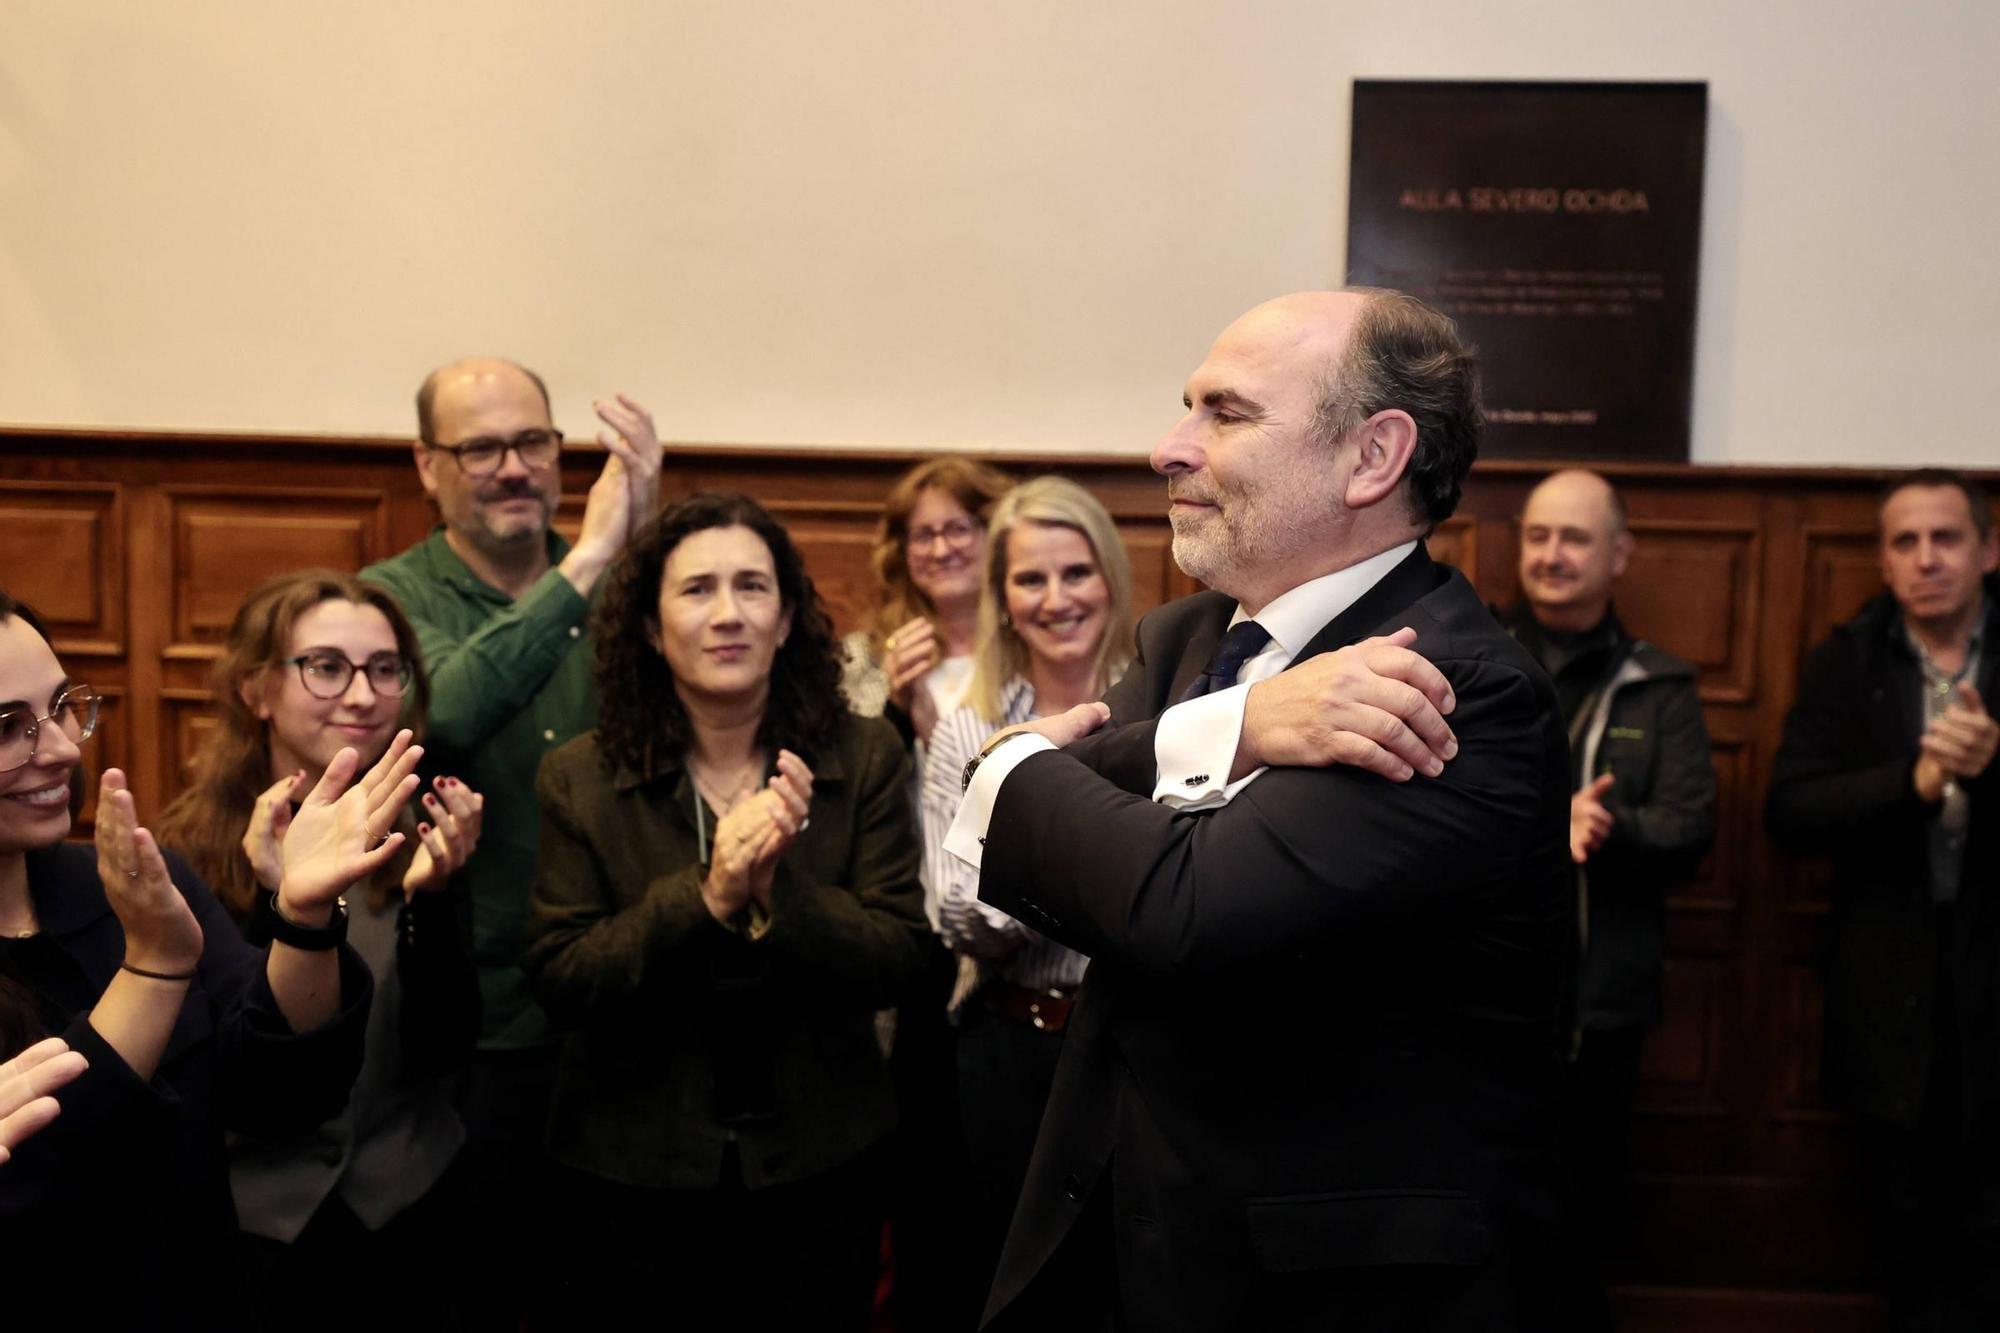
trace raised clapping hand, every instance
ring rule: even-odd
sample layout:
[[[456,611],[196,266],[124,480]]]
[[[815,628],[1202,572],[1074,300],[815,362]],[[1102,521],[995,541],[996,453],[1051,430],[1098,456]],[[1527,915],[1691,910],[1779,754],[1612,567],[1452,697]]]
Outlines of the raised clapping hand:
[[[810,769],[792,751],[780,750],[776,772],[762,789],[738,799],[717,823],[709,872],[702,889],[705,902],[716,919],[726,922],[753,900],[769,912],[776,864],[808,822],[813,779]]]
[[[483,796],[452,777],[439,777],[433,781],[434,791],[425,793],[421,800],[431,818],[417,825],[420,845],[401,883],[406,899],[416,893],[443,890],[477,847],[483,819]]]
[[[1443,717],[1455,709],[1455,697],[1446,679],[1429,661],[1411,650],[1417,632],[1405,627],[1388,636],[1368,639],[1331,653],[1320,654],[1249,688],[1232,780],[1263,766],[1324,767],[1338,763],[1357,767],[1398,782],[1409,780],[1418,771],[1435,778],[1458,752],[1458,742]]]
[[[203,933],[190,906],[172,882],[164,859],[150,832],[138,826],[134,802],[123,771],[113,768],[102,773],[94,836],[99,873],[107,899],[125,935],[125,961],[136,968],[175,977],[195,971],[202,953]]]
[[[399,732],[378,762],[358,781],[352,781],[360,759],[352,747],[341,749],[291,819],[282,839],[283,874],[278,897],[286,918],[311,927],[326,925],[336,900],[348,887],[378,870],[400,847],[404,834],[393,830],[402,810],[421,783],[414,770],[423,753],[407,729]]]
[[[53,1120],[61,1107],[53,1094],[88,1068],[84,1055],[71,1050],[61,1038],[48,1038],[0,1065],[0,1165],[8,1161],[14,1148]]]
[[[1614,775],[1606,772],[1572,795],[1570,818],[1570,848],[1573,861],[1581,866],[1603,845],[1613,826],[1614,818],[1604,803],[1614,784]]]
[[[612,400],[599,400],[593,404],[596,414],[608,429],[599,432],[598,439],[611,455],[622,463],[622,473],[628,489],[628,534],[650,518],[658,506],[658,484],[663,452],[652,416],[646,408],[624,393],[617,393]]]
[[[888,636],[884,666],[889,682],[889,698],[910,715],[916,733],[927,742],[936,721],[935,701],[922,682],[941,660],[942,654],[934,628],[927,618],[918,617],[901,626]]]
[[[304,788],[305,770],[298,771],[272,784],[256,799],[241,845],[258,882],[267,889],[277,890],[283,878],[282,840],[292,818],[292,802],[298,798]]]
[[[1929,802],[1940,799],[1946,780],[1977,778],[1991,763],[2000,744],[2000,723],[1987,712],[1979,692],[1969,683],[1959,684],[1954,702],[1928,726],[1920,740],[1920,753],[1915,772],[1915,782],[1920,795]]]

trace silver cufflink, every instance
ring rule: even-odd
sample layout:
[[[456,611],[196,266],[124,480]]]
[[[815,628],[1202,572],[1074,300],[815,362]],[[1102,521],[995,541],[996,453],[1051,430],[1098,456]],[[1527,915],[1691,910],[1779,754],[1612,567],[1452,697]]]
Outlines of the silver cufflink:
[[[1204,773],[1185,778],[1184,783],[1187,787],[1192,788],[1197,787],[1205,783],[1209,780],[1209,775]]]

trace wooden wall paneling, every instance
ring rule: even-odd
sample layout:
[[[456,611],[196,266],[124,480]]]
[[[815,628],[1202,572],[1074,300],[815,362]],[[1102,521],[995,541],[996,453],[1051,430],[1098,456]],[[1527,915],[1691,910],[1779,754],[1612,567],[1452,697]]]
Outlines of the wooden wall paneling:
[[[126,636],[124,495],[118,483],[0,481],[0,585],[16,598],[31,604],[49,627],[59,651],[69,655],[115,658],[123,654]]]
[[[389,553],[387,498],[377,490],[245,486],[236,488],[170,486],[163,490],[169,509],[172,571],[169,657],[209,657],[222,639],[244,595],[272,575],[316,565],[350,572]]]
[[[1867,1281],[1870,1258],[1853,1197],[1854,1140],[1817,1090],[1819,1002],[1815,964],[1827,917],[1820,869],[1779,854],[1762,833],[1761,806],[1801,653],[1878,588],[1872,525],[1880,473],[1606,464],[1629,505],[1639,550],[1618,600],[1633,628],[1699,663],[1721,799],[1716,847],[1694,882],[1670,897],[1666,1023],[1651,1045],[1634,1133],[1632,1247],[1618,1258],[1627,1327],[1847,1329],[1865,1326],[1873,1302],[1850,1292]],[[435,522],[403,441],[0,429],[0,583],[54,609],[66,658],[113,702],[86,762],[127,767],[148,819],[174,791],[213,719],[206,670],[241,593],[266,575],[316,562],[349,569],[419,541]],[[661,487],[666,498],[705,486],[757,494],[791,526],[843,620],[866,600],[865,557],[882,497],[917,455],[670,444]],[[1127,541],[1142,606],[1193,589],[1172,562],[1162,483],[1138,458],[1046,456],[999,460],[1017,477],[1053,470],[1075,478],[1105,501]],[[1516,513],[1551,465],[1500,461],[1475,468],[1460,512],[1431,539],[1433,553],[1460,566],[1490,602],[1515,599]],[[558,527],[573,535],[604,455],[588,444],[564,452]]]
[[[1704,700],[1748,703],[1755,689],[1758,634],[1758,582],[1761,571],[1761,542],[1756,526],[1633,518],[1630,527],[1635,543],[1628,570],[1617,590],[1618,611],[1631,631],[1696,664]]]

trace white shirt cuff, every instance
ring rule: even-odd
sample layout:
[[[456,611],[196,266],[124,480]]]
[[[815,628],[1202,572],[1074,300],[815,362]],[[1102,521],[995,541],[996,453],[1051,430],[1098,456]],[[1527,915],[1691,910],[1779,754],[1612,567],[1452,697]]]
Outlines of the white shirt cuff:
[[[1229,779],[1241,734],[1249,685],[1238,685],[1169,707],[1158,719],[1154,736],[1158,778],[1152,799],[1177,810],[1202,810],[1220,807],[1265,770],[1261,767],[1232,783]]]
[[[1059,748],[1046,738],[1031,731],[1006,742],[979,763],[944,841],[944,849],[959,860],[976,869],[980,866],[987,831],[1002,783],[1018,764],[1032,755]]]

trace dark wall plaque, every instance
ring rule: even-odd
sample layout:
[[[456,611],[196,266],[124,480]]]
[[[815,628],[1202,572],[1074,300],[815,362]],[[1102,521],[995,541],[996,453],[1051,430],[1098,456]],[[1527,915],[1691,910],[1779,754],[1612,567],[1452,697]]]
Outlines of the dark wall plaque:
[[[1349,282],[1402,289],[1450,312],[1482,355],[1487,457],[1688,458],[1707,91],[1706,83],[1548,83],[1358,81],[1354,85],[1348,254]]]

